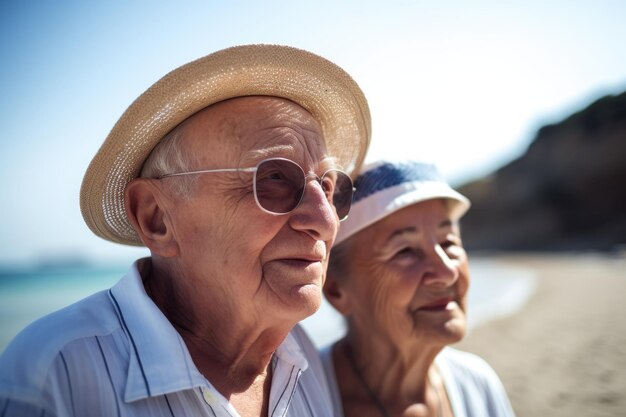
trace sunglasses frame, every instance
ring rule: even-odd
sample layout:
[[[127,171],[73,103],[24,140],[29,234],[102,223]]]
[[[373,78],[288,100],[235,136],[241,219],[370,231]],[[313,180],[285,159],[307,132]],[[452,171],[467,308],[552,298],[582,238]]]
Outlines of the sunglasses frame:
[[[209,169],[167,174],[161,175],[155,179],[159,179],[181,176],[210,173],[233,172],[253,172],[253,193],[257,205],[262,211],[272,215],[284,215],[290,213],[298,207],[303,199],[305,194],[307,179],[313,177],[321,185],[323,178],[330,172],[338,172],[344,175],[350,181],[352,194],[350,201],[350,205],[346,214],[343,218],[339,218],[339,221],[343,221],[348,217],[351,207],[353,196],[356,189],[350,176],[342,170],[332,168],[327,170],[320,176],[313,174],[306,174],[299,164],[287,158],[276,157],[260,160],[255,167],[237,168]],[[258,198],[257,187],[257,173],[260,166],[264,163],[273,161],[282,161],[290,163],[298,167],[304,178],[304,184],[302,192],[298,201],[292,209],[283,213],[271,211],[262,206]],[[337,208],[331,198],[329,202],[335,209],[337,213]]]

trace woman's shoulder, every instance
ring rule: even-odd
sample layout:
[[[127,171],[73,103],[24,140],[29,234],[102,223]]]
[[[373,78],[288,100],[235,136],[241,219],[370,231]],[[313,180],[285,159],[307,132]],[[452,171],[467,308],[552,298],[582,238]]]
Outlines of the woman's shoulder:
[[[493,372],[493,370],[489,364],[481,357],[473,353],[449,347],[445,347],[436,359],[438,360],[443,360],[451,366],[469,371],[481,372],[487,370]]]
[[[514,416],[508,397],[500,379],[492,367],[482,358],[475,354],[447,347],[437,356],[436,363],[443,377],[446,387],[451,395],[451,400],[456,404],[455,408],[463,408],[468,416],[488,415],[493,416]]]
[[[441,352],[437,358],[437,362],[439,366],[445,365],[455,377],[455,379],[461,378],[473,380],[473,382],[482,384],[496,379],[499,383],[499,378],[493,368],[481,357],[472,353],[448,347]]]
[[[328,384],[333,405],[334,417],[344,417],[340,391],[335,371],[333,356],[333,351],[335,344],[331,344],[320,349],[320,356],[327,379]]]

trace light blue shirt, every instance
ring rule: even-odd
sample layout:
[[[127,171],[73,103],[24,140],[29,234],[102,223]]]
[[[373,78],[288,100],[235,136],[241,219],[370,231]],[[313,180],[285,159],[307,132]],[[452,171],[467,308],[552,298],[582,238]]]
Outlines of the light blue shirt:
[[[514,417],[514,413],[503,385],[493,369],[481,358],[473,354],[447,347],[436,358],[435,363],[441,375],[455,417]],[[332,357],[332,345],[322,350],[322,360],[335,406],[334,411],[335,417],[344,417],[339,389],[335,375]]]
[[[110,290],[102,291],[33,323],[21,332],[6,349],[0,359],[0,416],[182,416],[240,416],[234,408],[197,369],[180,335],[147,295],[135,262],[128,273]],[[296,326],[276,351],[272,361],[273,370],[269,404],[269,416],[328,416],[332,414],[330,396],[318,354],[302,329]]]

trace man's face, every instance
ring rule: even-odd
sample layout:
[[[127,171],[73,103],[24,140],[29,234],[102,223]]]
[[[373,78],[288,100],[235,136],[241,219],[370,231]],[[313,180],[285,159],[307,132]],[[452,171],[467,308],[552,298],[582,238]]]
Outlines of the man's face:
[[[258,323],[262,320],[279,323],[295,322],[308,316],[319,308],[328,255],[338,227],[338,218],[318,182],[308,179],[303,199],[299,206],[287,215],[273,215],[262,211],[256,204],[253,191],[253,174],[249,172],[222,172],[199,175],[190,198],[181,198],[170,192],[166,210],[178,247],[178,255],[175,260],[178,280],[194,305],[194,311],[205,311],[209,317],[224,317],[229,322]],[[185,153],[192,157],[191,170],[255,167],[260,160],[277,157],[290,159],[300,165],[305,173],[320,176],[327,169],[333,167],[331,159],[327,157],[320,126],[312,116],[298,105],[283,99],[264,97],[247,97],[229,100],[209,107],[186,121],[183,129]],[[161,180],[166,191],[168,181],[177,181],[176,176]]]

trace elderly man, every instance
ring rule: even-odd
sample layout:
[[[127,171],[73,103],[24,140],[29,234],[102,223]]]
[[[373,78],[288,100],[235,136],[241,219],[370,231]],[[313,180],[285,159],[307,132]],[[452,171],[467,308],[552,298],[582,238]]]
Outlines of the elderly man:
[[[118,243],[148,246],[151,257],[137,261],[126,276],[111,288],[37,321],[17,336],[0,359],[0,415],[5,416],[286,416],[327,416],[332,414],[327,385],[315,350],[297,323],[319,308],[327,260],[340,220],[347,216],[352,198],[352,182],[346,172],[354,172],[362,163],[370,138],[369,110],[363,94],[351,78],[334,64],[307,52],[283,46],[254,45],[228,48],[176,69],[148,89],[124,112],[88,168],[81,191],[81,208],[87,224],[97,235]]]

